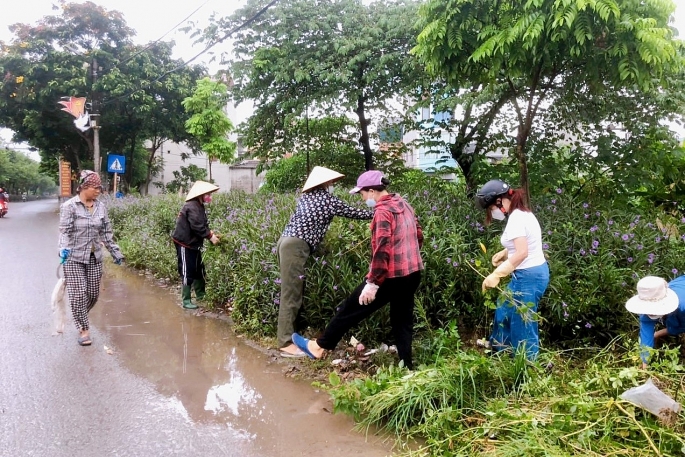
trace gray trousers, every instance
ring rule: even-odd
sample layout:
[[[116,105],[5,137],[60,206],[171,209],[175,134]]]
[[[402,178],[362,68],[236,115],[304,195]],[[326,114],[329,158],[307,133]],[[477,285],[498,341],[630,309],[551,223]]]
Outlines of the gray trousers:
[[[295,330],[295,323],[303,301],[305,265],[310,255],[310,248],[307,242],[297,237],[281,237],[278,242],[277,249],[281,280],[281,287],[277,334],[279,349],[291,344],[291,337]]]

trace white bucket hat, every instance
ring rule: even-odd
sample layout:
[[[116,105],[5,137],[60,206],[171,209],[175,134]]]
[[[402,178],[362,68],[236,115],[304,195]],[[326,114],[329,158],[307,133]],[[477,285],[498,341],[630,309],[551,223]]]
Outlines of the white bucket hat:
[[[664,279],[653,276],[647,276],[638,281],[637,286],[637,295],[628,300],[625,306],[627,310],[633,313],[638,314],[657,315],[662,316],[670,313],[678,308],[679,304],[679,299],[675,292],[668,288],[668,284]]]
[[[185,200],[186,202],[191,200],[202,195],[214,192],[219,190],[219,187],[213,184],[203,181],[196,181],[191,188]]]
[[[324,167],[319,166],[315,166],[308,177],[302,189],[302,192],[305,192],[313,188],[330,181],[330,182],[337,181],[343,178],[345,176],[337,172]]]

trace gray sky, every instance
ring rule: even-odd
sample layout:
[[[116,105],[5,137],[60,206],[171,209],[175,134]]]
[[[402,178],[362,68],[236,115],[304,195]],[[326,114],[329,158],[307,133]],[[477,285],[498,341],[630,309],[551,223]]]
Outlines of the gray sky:
[[[212,12],[222,16],[228,15],[244,4],[246,0],[169,0],[165,2],[158,0],[93,0],[95,4],[99,4],[110,10],[117,10],[122,12],[129,26],[138,32],[135,41],[142,44],[158,39],[198,8],[201,8],[189,19],[201,26],[206,23]],[[12,1],[6,0],[0,13],[0,40],[9,41],[12,36],[8,29],[9,25],[17,23],[35,23],[45,16],[60,13],[52,9],[53,0],[28,0]],[[163,40],[173,40],[177,43],[174,49],[175,56],[186,60],[193,57],[203,49],[199,46],[193,47],[191,39],[182,32],[176,31],[168,34]],[[685,1],[679,0],[676,4],[675,25],[679,30],[681,39],[685,39]],[[243,106],[237,108],[234,124],[244,120],[249,114],[249,107]],[[195,62],[210,65],[210,72],[219,68],[215,64],[209,64],[210,56],[205,54]],[[0,141],[9,141],[12,132],[0,130]],[[222,43],[212,50],[218,53],[229,50],[228,43]],[[37,154],[31,154],[32,157],[37,159]]]

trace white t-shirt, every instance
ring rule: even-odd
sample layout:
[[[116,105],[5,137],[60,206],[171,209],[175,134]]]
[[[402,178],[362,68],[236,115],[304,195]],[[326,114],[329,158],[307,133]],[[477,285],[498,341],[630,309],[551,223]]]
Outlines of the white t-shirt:
[[[542,247],[541,229],[538,220],[532,212],[527,212],[519,210],[514,210],[508,217],[507,224],[501,238],[502,245],[507,249],[509,258],[515,253],[514,239],[522,237],[525,237],[528,245],[528,255],[516,269],[525,269],[541,265],[546,262]]]

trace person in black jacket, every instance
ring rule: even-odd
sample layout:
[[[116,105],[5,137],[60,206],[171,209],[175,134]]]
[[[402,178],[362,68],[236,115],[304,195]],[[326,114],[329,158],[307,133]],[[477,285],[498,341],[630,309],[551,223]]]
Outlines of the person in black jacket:
[[[199,307],[191,301],[191,289],[195,290],[196,299],[203,300],[205,293],[205,268],[202,259],[201,250],[204,240],[208,239],[212,244],[218,244],[219,238],[210,230],[204,204],[211,202],[211,194],[220,189],[216,185],[202,181],[196,181],[190,190],[186,198],[186,202],[179,213],[172,237],[176,248],[179,274],[182,280],[182,304],[185,309],[195,309]]]

